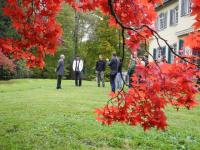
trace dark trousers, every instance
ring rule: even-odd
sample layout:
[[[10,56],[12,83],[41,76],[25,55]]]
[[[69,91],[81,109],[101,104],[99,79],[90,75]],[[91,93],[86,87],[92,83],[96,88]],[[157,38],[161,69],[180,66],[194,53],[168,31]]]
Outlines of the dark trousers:
[[[77,86],[81,86],[82,84],[81,72],[77,71],[75,71],[75,85]]]
[[[110,83],[112,92],[115,92],[115,78],[117,73],[113,74],[110,74]]]
[[[61,83],[62,75],[57,75],[57,89],[60,89],[61,87]]]
[[[102,80],[102,86],[104,87],[105,86],[104,77],[104,71],[96,71],[96,75],[97,79],[98,87],[100,87],[100,83]]]

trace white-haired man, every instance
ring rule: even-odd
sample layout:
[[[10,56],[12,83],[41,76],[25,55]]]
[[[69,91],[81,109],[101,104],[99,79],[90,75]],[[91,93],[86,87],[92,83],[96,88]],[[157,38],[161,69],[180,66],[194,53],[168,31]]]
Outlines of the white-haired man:
[[[64,74],[64,61],[65,57],[62,53],[62,55],[60,55],[60,60],[59,58],[58,64],[56,69],[57,77],[57,87],[55,88],[60,89],[61,89],[61,81],[62,77]]]

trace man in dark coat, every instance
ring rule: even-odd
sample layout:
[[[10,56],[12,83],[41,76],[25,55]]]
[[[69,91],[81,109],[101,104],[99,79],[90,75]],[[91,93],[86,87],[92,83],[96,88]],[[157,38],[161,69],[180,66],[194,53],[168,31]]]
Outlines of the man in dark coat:
[[[106,65],[106,63],[103,59],[102,55],[99,55],[99,59],[96,63],[96,75],[97,79],[98,87],[100,87],[100,81],[102,81],[102,87],[105,87],[104,77],[104,73]]]
[[[60,89],[61,89],[61,81],[62,77],[64,74],[64,61],[65,57],[62,53],[62,55],[60,55],[60,60],[59,58],[58,64],[56,69],[57,77],[57,87],[55,88]]]
[[[116,93],[115,92],[115,78],[117,74],[118,70],[119,61],[118,61],[116,53],[113,53],[112,55],[112,59],[109,61],[107,58],[108,64],[110,67],[110,83],[112,92]]]

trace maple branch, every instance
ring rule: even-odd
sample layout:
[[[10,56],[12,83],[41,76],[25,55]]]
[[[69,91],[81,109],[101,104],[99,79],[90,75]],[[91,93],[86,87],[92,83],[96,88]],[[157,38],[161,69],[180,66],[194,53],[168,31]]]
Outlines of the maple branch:
[[[139,28],[134,28],[126,26],[122,23],[116,14],[113,8],[112,4],[112,0],[108,0],[108,3],[110,8],[111,14],[115,19],[116,22],[120,25],[122,29],[131,30],[133,31],[143,38],[145,41],[146,43],[146,38],[138,32],[138,30],[144,28],[144,25],[143,25]],[[150,56],[153,58],[152,54],[149,53],[149,52],[146,48],[145,51],[149,54],[150,54]],[[154,61],[159,68],[160,70],[160,67],[157,62],[153,59]],[[123,47],[125,44],[124,42],[124,44]]]
[[[137,33],[137,34],[145,39],[147,39],[137,31],[143,29],[145,27],[149,30],[150,30],[152,34],[156,39],[159,46],[161,48],[160,44],[159,43],[159,39],[163,41],[167,46],[172,53],[176,56],[183,60],[184,61],[193,65],[198,66],[198,64],[193,63],[187,60],[187,57],[184,57],[176,53],[167,41],[167,40],[162,37],[158,34],[158,32],[151,28],[147,25],[143,25],[138,28],[134,28],[130,27],[124,25],[116,14],[113,7],[112,2],[112,0],[108,0],[108,4],[110,8],[111,14],[115,19],[116,23],[118,23],[121,27],[122,28],[127,30],[131,30]],[[152,58],[152,55],[151,56]]]
[[[127,29],[125,30],[131,30],[135,32],[145,40],[145,45],[146,43],[146,38],[137,31],[138,30],[144,28],[145,26],[143,25],[139,28],[135,28],[135,29],[131,27],[126,26],[122,23],[118,17],[115,12],[112,4],[112,0],[108,0],[108,3],[110,8],[111,14],[115,19],[115,21],[119,24],[122,29],[123,30]],[[152,58],[153,58],[152,53],[151,55],[147,49],[146,47],[145,50]],[[156,65],[157,65],[160,70],[161,70],[160,67],[157,62],[153,59]],[[123,36],[123,41],[125,41],[125,38],[123,33],[122,38]],[[123,42],[123,47],[125,46],[125,42]],[[124,47],[123,49],[123,54],[124,52]],[[122,59],[122,60],[124,59],[124,55]],[[123,64],[123,61],[122,62]]]
[[[124,63],[123,62],[124,62],[125,50],[125,37],[124,33],[125,31],[123,27],[122,29],[122,33],[121,33],[123,44],[122,42],[122,66],[121,66],[122,68]],[[123,87],[127,84],[126,83],[123,77],[122,72],[120,72],[120,75],[123,82],[123,86],[121,90],[125,88]]]
[[[130,27],[129,27],[123,24],[119,18],[116,14],[112,5],[112,0],[108,0],[108,4],[110,8],[111,14],[115,19],[116,23],[120,25],[120,27],[127,30],[131,30],[135,32],[142,37],[146,38],[144,36],[140,34],[137,30],[141,29],[144,27],[142,26],[139,28],[135,28],[137,29]]]

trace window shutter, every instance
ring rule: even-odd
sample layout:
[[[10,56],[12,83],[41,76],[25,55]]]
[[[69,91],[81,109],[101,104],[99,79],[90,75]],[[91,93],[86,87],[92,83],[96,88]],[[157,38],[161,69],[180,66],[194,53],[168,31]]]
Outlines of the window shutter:
[[[157,22],[157,29],[160,30],[160,17],[158,17]]]
[[[176,11],[177,10],[173,9],[173,25],[177,24],[175,23],[176,21],[175,22],[176,18]]]
[[[174,25],[173,24],[173,9],[171,9],[170,12],[170,26]]]
[[[164,56],[166,56],[166,47],[162,47],[161,55]]]
[[[164,28],[167,28],[167,18],[168,14],[167,16],[168,12],[167,12],[165,13],[164,14]]]
[[[155,26],[156,30],[159,30],[159,17],[158,17],[155,23]]]
[[[168,49],[168,63],[172,64],[170,63],[172,63],[171,56],[172,58],[172,53],[169,47]]]
[[[183,48],[183,40],[181,38],[179,41],[179,50]]]
[[[154,47],[153,52],[153,58],[155,61],[156,57],[156,49]]]
[[[179,41],[179,54],[182,54],[183,52],[183,42],[184,42],[181,38]],[[180,50],[181,50],[181,51],[180,52]]]
[[[191,13],[191,6],[192,8],[191,4],[192,6],[191,0],[188,0],[188,14]]]
[[[155,29],[158,30],[157,27],[157,19],[155,22]]]
[[[162,12],[159,16],[159,28],[160,30],[163,29],[163,14]]]
[[[178,16],[179,18],[178,14],[179,16],[178,9],[179,11],[178,7],[178,5],[175,9],[175,23],[178,24]]]

